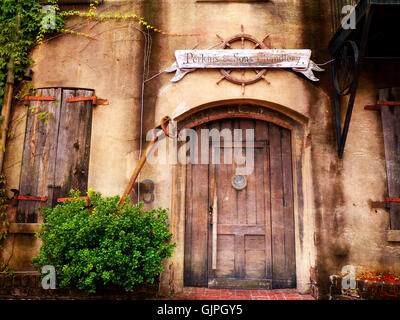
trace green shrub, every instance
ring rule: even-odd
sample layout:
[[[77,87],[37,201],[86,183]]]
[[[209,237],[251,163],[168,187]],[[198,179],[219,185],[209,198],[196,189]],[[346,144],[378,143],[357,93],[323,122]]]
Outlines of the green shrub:
[[[70,192],[74,200],[69,200],[53,208],[44,208],[42,214],[45,220],[37,235],[43,242],[38,256],[32,259],[32,263],[38,271],[45,265],[53,265],[56,270],[58,287],[74,287],[94,293],[97,288],[109,285],[121,286],[127,291],[131,291],[135,284],[146,283],[153,283],[155,278],[163,271],[162,264],[163,260],[170,257],[176,244],[169,244],[172,236],[168,229],[167,218],[167,211],[161,208],[149,211],[142,211],[142,204],[130,207],[127,202],[117,216],[119,196],[102,198],[100,193],[89,192],[90,208],[85,207],[86,199],[79,199],[79,193]]]

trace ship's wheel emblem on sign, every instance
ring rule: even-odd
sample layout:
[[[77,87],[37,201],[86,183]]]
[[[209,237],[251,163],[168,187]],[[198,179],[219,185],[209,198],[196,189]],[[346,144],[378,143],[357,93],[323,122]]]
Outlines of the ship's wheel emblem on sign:
[[[269,37],[269,33],[260,41],[250,35],[245,33],[242,25],[242,32],[224,40],[223,38],[217,35],[221,42],[218,49],[194,50],[175,50],[175,55],[176,61],[168,68],[163,71],[168,73],[175,72],[175,76],[169,81],[174,82],[178,82],[187,74],[195,71],[198,69],[214,69],[219,70],[223,77],[216,82],[218,84],[225,80],[241,86],[243,96],[245,92],[246,85],[253,84],[261,80],[265,80],[268,85],[269,83],[266,79],[267,70],[271,68],[290,69],[295,72],[300,73],[312,81],[319,81],[312,71],[325,71],[310,59],[312,53],[310,49],[271,49],[263,42]]]
[[[261,80],[265,80],[268,85],[270,84],[266,78],[267,69],[220,69],[222,77],[217,83],[218,85],[221,81],[225,80],[242,86],[242,94],[244,95],[246,85],[253,84]],[[271,35],[268,34],[260,41],[251,35],[245,33],[243,25],[241,27],[241,33],[233,36],[225,40],[217,34],[218,39],[221,41],[220,49],[271,49],[263,43]]]

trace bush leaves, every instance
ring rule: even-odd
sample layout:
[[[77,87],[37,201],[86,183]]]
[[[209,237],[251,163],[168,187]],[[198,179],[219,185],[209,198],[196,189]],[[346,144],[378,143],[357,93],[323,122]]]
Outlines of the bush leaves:
[[[32,264],[40,271],[43,265],[52,265],[56,268],[58,287],[74,287],[94,293],[100,287],[111,285],[121,286],[127,291],[131,291],[135,285],[145,282],[152,283],[163,270],[163,260],[171,256],[175,245],[170,243],[172,235],[168,229],[167,218],[167,211],[161,208],[148,211],[142,210],[142,204],[131,206],[126,204],[117,216],[119,196],[102,198],[100,193],[89,191],[91,208],[85,207],[86,199],[79,199],[79,192],[71,192],[71,199],[53,208],[44,208],[42,214],[45,221],[37,235],[43,242],[38,256],[32,259]]]

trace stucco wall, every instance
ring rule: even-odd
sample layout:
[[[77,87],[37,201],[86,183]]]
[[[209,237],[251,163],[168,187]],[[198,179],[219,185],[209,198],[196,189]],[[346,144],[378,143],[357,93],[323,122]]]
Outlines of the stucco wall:
[[[296,248],[297,284],[300,291],[309,290],[309,267],[315,267],[313,197],[313,168],[310,160],[311,150],[305,147],[306,137],[311,131],[310,125],[315,107],[322,111],[319,115],[318,130],[326,131],[330,121],[330,98],[320,89],[320,85],[311,83],[298,75],[285,70],[270,70],[266,77],[270,85],[263,81],[246,87],[244,95],[240,86],[226,81],[216,84],[221,77],[219,70],[196,70],[177,83],[170,83],[171,75],[162,75],[148,84],[146,91],[148,103],[155,105],[153,120],[148,126],[155,125],[163,115],[179,116],[179,120],[201,108],[209,108],[234,102],[240,103],[249,101],[280,112],[296,120],[303,133],[294,135],[293,148],[295,154],[302,154],[303,158],[293,161],[299,168],[300,184],[304,193],[297,193],[295,214],[296,220]],[[320,61],[326,59],[327,38],[325,47],[321,47],[318,37],[323,37],[325,31],[322,27],[317,38],[307,36],[309,25],[316,25],[322,17],[309,21],[306,11],[311,9],[319,13],[320,8],[311,1],[300,2],[296,1],[276,1],[272,3],[201,3],[193,1],[165,1],[157,7],[163,14],[158,16],[164,29],[179,33],[194,33],[203,32],[202,37],[161,37],[157,39],[152,57],[153,74],[170,66],[176,49],[190,49],[197,45],[197,49],[205,49],[220,44],[216,34],[225,39],[240,32],[243,24],[245,32],[261,40],[267,33],[272,34],[265,42],[269,48],[310,48],[314,50],[313,59]],[[157,199],[162,206],[175,207],[174,200],[166,190],[172,189],[177,180],[171,180],[174,172],[166,166],[149,167],[145,167],[144,174],[154,179],[165,176],[159,185]],[[180,290],[183,280],[183,246],[178,247],[174,256],[166,267],[168,271],[163,282],[172,291]],[[172,227],[175,232],[178,242],[182,243],[184,212],[174,217]],[[190,21],[190,23],[178,23],[181,21]],[[164,172],[169,172],[167,177]]]
[[[56,36],[47,38],[41,46],[34,47],[31,54],[33,61],[33,84],[36,88],[53,87],[80,88],[94,89],[97,96],[109,100],[109,105],[95,106],[93,111],[89,173],[89,187],[108,195],[121,194],[138,157],[139,144],[140,110],[142,96],[143,38],[137,23],[113,22],[91,22],[89,26],[83,18],[70,18],[66,27],[67,28],[90,34],[99,40],[94,40],[83,36],[69,35]],[[27,107],[19,105],[14,107],[13,119],[18,119],[22,117],[21,121],[12,121],[10,125],[14,136],[8,140],[4,167],[7,178],[7,189],[19,189],[19,182]],[[4,257],[7,261],[11,255],[10,266],[18,270],[32,269],[29,263],[31,256],[37,253],[41,243],[31,234],[16,235],[12,234],[5,245]],[[141,2],[135,1],[108,1],[98,9],[107,13],[131,12],[141,16],[142,12]],[[66,10],[75,9],[87,12],[88,6],[78,5],[62,8]]]
[[[312,83],[299,75],[286,70],[271,70],[266,74],[270,85],[263,81],[246,87],[244,96],[240,86],[224,81],[216,85],[221,76],[218,70],[199,70],[188,75],[178,83],[170,83],[172,75],[164,73],[146,83],[144,94],[143,134],[156,125],[163,116],[180,114],[182,118],[200,108],[209,108],[230,102],[248,101],[279,112],[295,121],[299,129],[293,142],[296,176],[302,179],[296,183],[303,187],[296,197],[296,255],[298,286],[302,292],[308,289],[310,266],[318,270],[321,285],[327,289],[328,275],[338,271],[347,264],[374,269],[399,268],[399,244],[387,243],[385,231],[388,227],[388,211],[383,209],[372,210],[368,202],[383,200],[386,194],[386,177],[381,124],[379,113],[363,110],[364,105],[376,103],[377,88],[396,85],[395,75],[399,73],[399,65],[386,66],[366,63],[362,74],[349,135],[343,159],[338,159],[333,122],[329,64],[325,72],[316,74],[322,80],[318,83]],[[94,89],[97,96],[109,100],[110,105],[94,107],[89,175],[89,187],[108,195],[121,194],[137,161],[139,150],[140,115],[143,72],[143,36],[135,22],[91,22],[89,33],[100,40],[94,40],[72,35],[63,35],[47,41],[32,51],[34,76],[33,83],[36,87],[77,87]],[[229,2],[197,2],[193,0],[152,0],[148,1],[105,1],[97,10],[108,13],[134,13],[144,16],[146,20],[169,33],[200,34],[196,36],[170,36],[151,33],[152,45],[149,76],[154,75],[170,66],[174,61],[174,51],[178,49],[206,49],[219,44],[216,33],[224,39],[240,32],[243,24],[245,32],[259,39],[270,33],[265,43],[272,48],[295,49],[309,48],[313,50],[312,59],[318,63],[330,59],[327,48],[330,37],[329,1],[302,0],[245,3]],[[150,205],[172,208],[170,215],[178,246],[174,257],[166,264],[167,270],[163,278],[164,286],[178,292],[183,285],[182,270],[183,265],[182,214],[176,213],[174,186],[179,176],[172,166],[146,164],[140,179],[152,179],[155,184],[155,202]],[[5,165],[9,188],[18,188],[20,166],[11,164],[20,157],[23,134],[9,140]],[[69,26],[84,22],[80,17],[69,20]],[[11,265],[22,269],[17,258],[12,258]],[[23,247],[27,255],[38,248],[37,243],[32,250],[27,246]],[[86,22],[79,31],[86,32]]]
[[[400,249],[399,243],[387,241],[386,232],[389,228],[389,210],[372,208],[371,201],[384,201],[387,195],[386,166],[380,113],[375,111],[366,111],[363,106],[376,104],[378,89],[398,85],[400,67],[399,63],[371,62],[364,62],[350,129],[343,159],[331,158],[336,160],[326,161],[327,146],[330,153],[337,151],[333,148],[335,140],[330,134],[320,135],[320,144],[313,143],[315,150],[313,157],[314,168],[318,168],[314,175],[315,183],[319,186],[315,189],[316,225],[318,232],[317,243],[318,247],[321,280],[325,281],[329,274],[340,272],[342,267],[349,264],[355,266],[357,271],[400,271],[400,261],[399,257]],[[321,176],[327,177],[326,183],[321,183]],[[344,111],[342,117],[344,122]]]

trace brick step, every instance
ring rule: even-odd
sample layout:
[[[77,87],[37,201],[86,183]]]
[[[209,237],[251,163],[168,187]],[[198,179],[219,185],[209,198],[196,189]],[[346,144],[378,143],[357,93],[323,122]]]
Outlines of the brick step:
[[[300,294],[295,290],[291,289],[283,290],[282,289],[276,290],[247,290],[213,289],[194,287],[185,287],[182,293],[176,294],[173,299],[176,300],[315,300],[311,295],[307,294]]]

